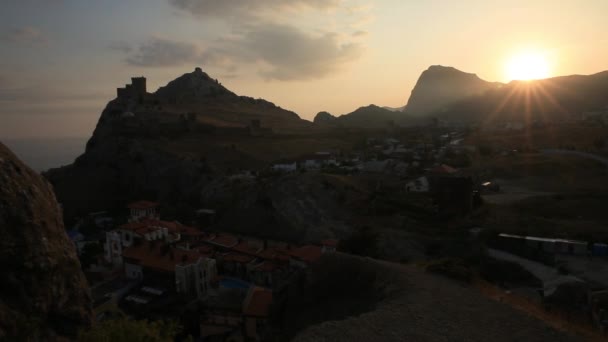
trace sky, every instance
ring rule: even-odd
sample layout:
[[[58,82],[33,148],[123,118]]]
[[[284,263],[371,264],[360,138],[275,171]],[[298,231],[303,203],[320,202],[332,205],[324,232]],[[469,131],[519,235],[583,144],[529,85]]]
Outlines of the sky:
[[[440,64],[476,74],[485,80],[506,82],[510,80],[504,68],[515,55],[531,51],[542,55],[548,67],[550,76],[595,73],[608,69],[608,0],[524,0],[503,1],[469,0],[105,0],[4,0],[0,5],[0,139],[63,138],[90,136],[106,103],[115,97],[116,88],[128,83],[131,76],[146,76],[150,92],[198,66],[237,94],[266,99],[295,112],[305,119],[312,120],[317,112],[324,111],[339,115],[373,103],[381,106],[400,107],[405,104],[420,73],[432,65]]]

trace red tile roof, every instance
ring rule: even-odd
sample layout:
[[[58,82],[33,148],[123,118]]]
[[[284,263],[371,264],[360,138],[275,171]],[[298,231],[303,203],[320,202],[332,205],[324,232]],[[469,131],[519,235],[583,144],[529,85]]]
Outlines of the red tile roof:
[[[248,294],[243,304],[243,314],[247,316],[263,317],[267,317],[269,315],[273,297],[272,291],[259,287],[254,286],[250,289]]]
[[[231,248],[234,250],[245,254],[252,255],[258,255],[256,254],[262,250],[262,249],[258,247],[254,247],[250,245],[247,241],[243,241]]]
[[[155,208],[159,207],[159,203],[155,202],[147,201],[136,201],[138,202],[133,202],[129,204],[128,203],[128,208],[131,209],[141,209],[139,210]]]
[[[243,254],[237,253],[227,253],[222,257],[223,261],[228,262],[234,262],[244,264],[248,263],[254,260],[255,258],[251,256]]]
[[[218,245],[223,247],[230,248],[234,247],[238,243],[238,239],[235,237],[231,235],[225,234],[218,234],[220,235],[215,235],[206,240],[208,241],[207,242]]]
[[[321,243],[322,246],[335,247],[337,246],[338,242],[338,240],[334,239],[325,239],[327,240],[322,240]]]
[[[124,230],[128,230],[143,236],[146,233],[155,231],[161,228],[167,228],[170,233],[179,233],[181,226],[174,222],[147,219],[142,221],[136,222],[130,222],[122,225],[117,228]]]
[[[318,246],[306,245],[308,246],[304,246],[292,249],[289,254],[293,257],[297,259],[308,263],[312,263],[318,261],[322,254],[321,248]]]
[[[450,166],[443,164],[441,165],[436,167],[430,170],[431,173],[438,174],[451,174],[456,173],[459,171],[458,170]]]
[[[143,242],[139,244],[131,246],[123,250],[123,257],[140,265],[145,268],[153,269],[157,271],[170,272],[174,272],[176,265],[185,264],[190,264],[196,262],[202,255],[196,251],[192,250],[185,250],[172,248],[159,242]]]
[[[263,259],[269,260],[284,261],[288,261],[289,259],[289,250],[281,248],[276,247],[272,247],[261,251],[257,253],[257,256]]]

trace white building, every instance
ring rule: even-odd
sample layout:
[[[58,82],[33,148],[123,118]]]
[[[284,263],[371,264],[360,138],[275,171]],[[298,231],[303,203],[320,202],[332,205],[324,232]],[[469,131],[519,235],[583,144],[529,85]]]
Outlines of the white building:
[[[155,202],[145,201],[134,202],[129,204],[128,207],[130,210],[130,216],[129,221],[134,222],[139,221],[145,219],[154,219],[159,220],[160,218],[159,208],[159,204]]]
[[[187,264],[179,264],[175,266],[175,278],[176,290],[178,293],[191,294],[196,294],[198,299],[203,299],[208,296],[212,280],[217,277],[217,271],[216,260],[209,258],[200,257],[196,262]]]
[[[427,177],[425,175],[407,183],[406,186],[406,191],[408,192],[412,192],[425,193],[429,192],[430,188],[429,182]]]
[[[297,163],[295,162],[281,162],[273,165],[272,168],[274,171],[287,172],[295,172],[297,169]]]

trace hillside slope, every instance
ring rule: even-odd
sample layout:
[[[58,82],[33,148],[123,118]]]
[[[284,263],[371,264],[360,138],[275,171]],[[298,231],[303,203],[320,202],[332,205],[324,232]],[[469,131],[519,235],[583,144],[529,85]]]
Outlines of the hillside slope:
[[[578,75],[557,77],[533,81],[513,81],[503,87],[489,91],[483,95],[470,97],[454,103],[442,113],[438,113],[438,116],[443,118],[462,121],[477,121],[494,122],[515,121],[532,122],[536,120],[551,121],[577,116],[587,111],[605,110],[608,106],[608,70],[592,75]]]
[[[439,276],[432,275],[413,267],[338,254],[325,257],[312,274],[313,284],[315,276],[325,275],[330,278],[332,285],[321,288],[313,286],[309,293],[300,294],[301,302],[292,303],[293,307],[299,309],[289,313],[294,321],[303,322],[319,321],[313,317],[333,318],[328,313],[334,312],[333,320],[310,326],[297,334],[293,340],[297,342],[316,341],[456,341],[580,341],[584,339],[554,330],[541,321],[537,320],[500,303],[485,298],[474,289]],[[357,316],[345,317],[338,310],[341,305],[350,305]],[[350,286],[357,290],[350,291]]]

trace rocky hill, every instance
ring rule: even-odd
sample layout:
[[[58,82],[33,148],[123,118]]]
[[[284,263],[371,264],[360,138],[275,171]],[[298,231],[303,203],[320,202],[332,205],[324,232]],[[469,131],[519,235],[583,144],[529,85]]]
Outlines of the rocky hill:
[[[325,141],[313,136],[313,123],[301,119],[294,113],[283,109],[265,100],[236,95],[198,68],[193,72],[182,75],[154,93],[146,93],[145,79],[135,78],[132,84],[118,90],[118,96],[107,104],[87,145],[85,153],[76,159],[73,164],[46,172],[45,176],[51,181],[68,219],[83,215],[91,211],[121,208],[129,201],[144,198],[160,201],[170,205],[186,204],[193,208],[199,207],[202,187],[218,175],[237,173],[241,170],[256,170],[266,166],[274,160],[325,149]],[[327,146],[335,147],[334,140],[328,139]]]
[[[92,323],[91,301],[86,280],[83,274],[73,245],[66,235],[60,209],[50,185],[40,176],[17,159],[13,153],[0,143],[0,266],[2,270],[0,280],[0,340],[13,341],[21,340],[36,341],[58,340],[75,337],[77,330]]]
[[[455,102],[474,95],[480,95],[490,90],[499,88],[502,84],[484,81],[474,74],[463,72],[452,67],[448,67],[437,65],[430,67],[422,73],[412,91],[406,106],[404,110],[408,113],[415,115],[425,115],[443,111],[451,104]]]
[[[356,128],[373,129],[386,128],[392,125],[397,124],[405,125],[412,122],[411,118],[402,112],[383,108],[372,104],[368,106],[361,107],[350,113],[342,115],[336,117],[326,112],[320,112],[314,119],[314,123],[320,126],[329,126],[349,128]]]
[[[316,124],[324,125],[325,124],[332,125],[336,123],[336,117],[329,113],[325,111],[324,111],[317,113],[313,121]]]
[[[441,113],[437,113],[439,117],[454,120],[474,122],[483,121],[487,123],[511,121],[532,122],[537,120],[544,121],[550,121],[574,117],[578,117],[586,111],[604,111],[608,106],[608,100],[605,96],[608,92],[608,70],[592,75],[581,75],[565,76],[533,81],[513,81],[501,87],[487,92],[482,95],[474,96],[453,103]]]

